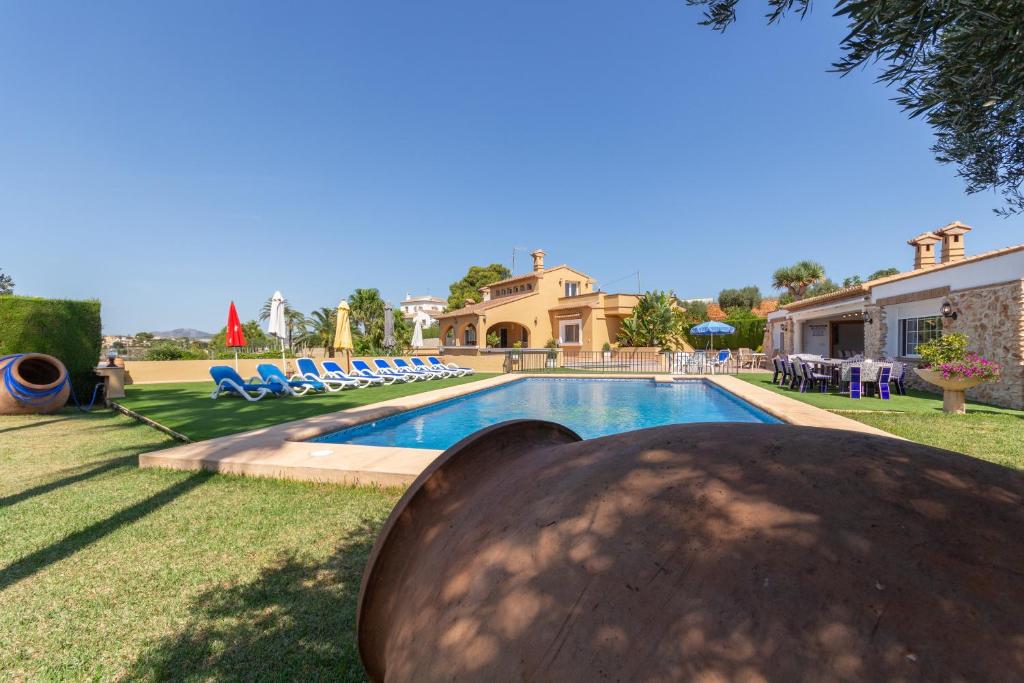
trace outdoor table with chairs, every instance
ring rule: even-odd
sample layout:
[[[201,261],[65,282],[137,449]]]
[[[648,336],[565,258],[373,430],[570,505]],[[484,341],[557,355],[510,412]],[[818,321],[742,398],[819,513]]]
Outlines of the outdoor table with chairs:
[[[825,358],[808,354],[794,354],[789,356],[778,356],[772,359],[774,373],[772,382],[802,392],[816,389],[822,393],[834,392],[854,398],[865,396],[877,396],[885,401],[889,399],[891,390],[905,396],[905,367],[902,363],[886,360]]]

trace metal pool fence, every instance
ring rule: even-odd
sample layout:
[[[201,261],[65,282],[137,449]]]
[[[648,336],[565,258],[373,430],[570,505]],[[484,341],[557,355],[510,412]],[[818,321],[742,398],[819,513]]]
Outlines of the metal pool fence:
[[[620,351],[602,352],[523,349],[505,352],[505,368],[506,372],[567,374],[576,373],[661,374],[682,375],[686,374],[737,373],[739,368],[734,356],[724,363],[718,362],[718,352],[682,352]]]

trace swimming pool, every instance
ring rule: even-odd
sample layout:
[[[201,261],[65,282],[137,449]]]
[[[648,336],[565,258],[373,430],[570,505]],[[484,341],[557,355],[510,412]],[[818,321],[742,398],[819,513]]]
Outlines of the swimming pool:
[[[708,382],[698,380],[658,384],[651,380],[605,379],[528,378],[461,397],[441,402],[340,431],[316,437],[313,441],[321,442],[430,449],[445,449],[479,429],[510,419],[541,419],[562,423],[586,439],[643,428],[673,423],[710,422],[745,422],[780,423],[777,419]]]

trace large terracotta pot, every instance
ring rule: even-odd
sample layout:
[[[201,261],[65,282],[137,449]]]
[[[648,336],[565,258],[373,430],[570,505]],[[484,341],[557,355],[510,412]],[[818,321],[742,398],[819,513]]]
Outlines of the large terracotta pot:
[[[947,413],[966,413],[966,399],[965,390],[981,384],[986,380],[975,378],[944,378],[941,372],[932,369],[914,368],[915,373],[924,380],[943,389],[943,411]]]
[[[358,612],[359,651],[373,681],[739,681],[1024,680],[1020,635],[1024,632],[1024,475],[993,464],[907,441],[850,432],[781,425],[711,423],[660,427],[585,441],[551,422],[519,421],[484,429],[443,453],[406,492],[379,535],[363,579]]]
[[[54,412],[66,404],[70,391],[66,367],[56,358],[47,354],[27,353],[16,359],[6,366],[0,369],[0,414],[25,414]],[[8,377],[16,390],[43,393],[60,386],[60,390],[42,400],[24,400],[12,394],[7,381]]]

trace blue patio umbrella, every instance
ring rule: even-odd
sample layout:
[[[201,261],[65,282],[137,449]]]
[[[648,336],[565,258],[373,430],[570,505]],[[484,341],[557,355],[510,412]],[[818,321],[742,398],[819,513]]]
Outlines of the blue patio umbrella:
[[[735,332],[735,328],[727,324],[716,321],[708,321],[698,324],[690,329],[690,334],[698,336],[710,336],[710,348],[714,348],[713,341],[714,334],[724,335],[725,334],[731,334]]]

